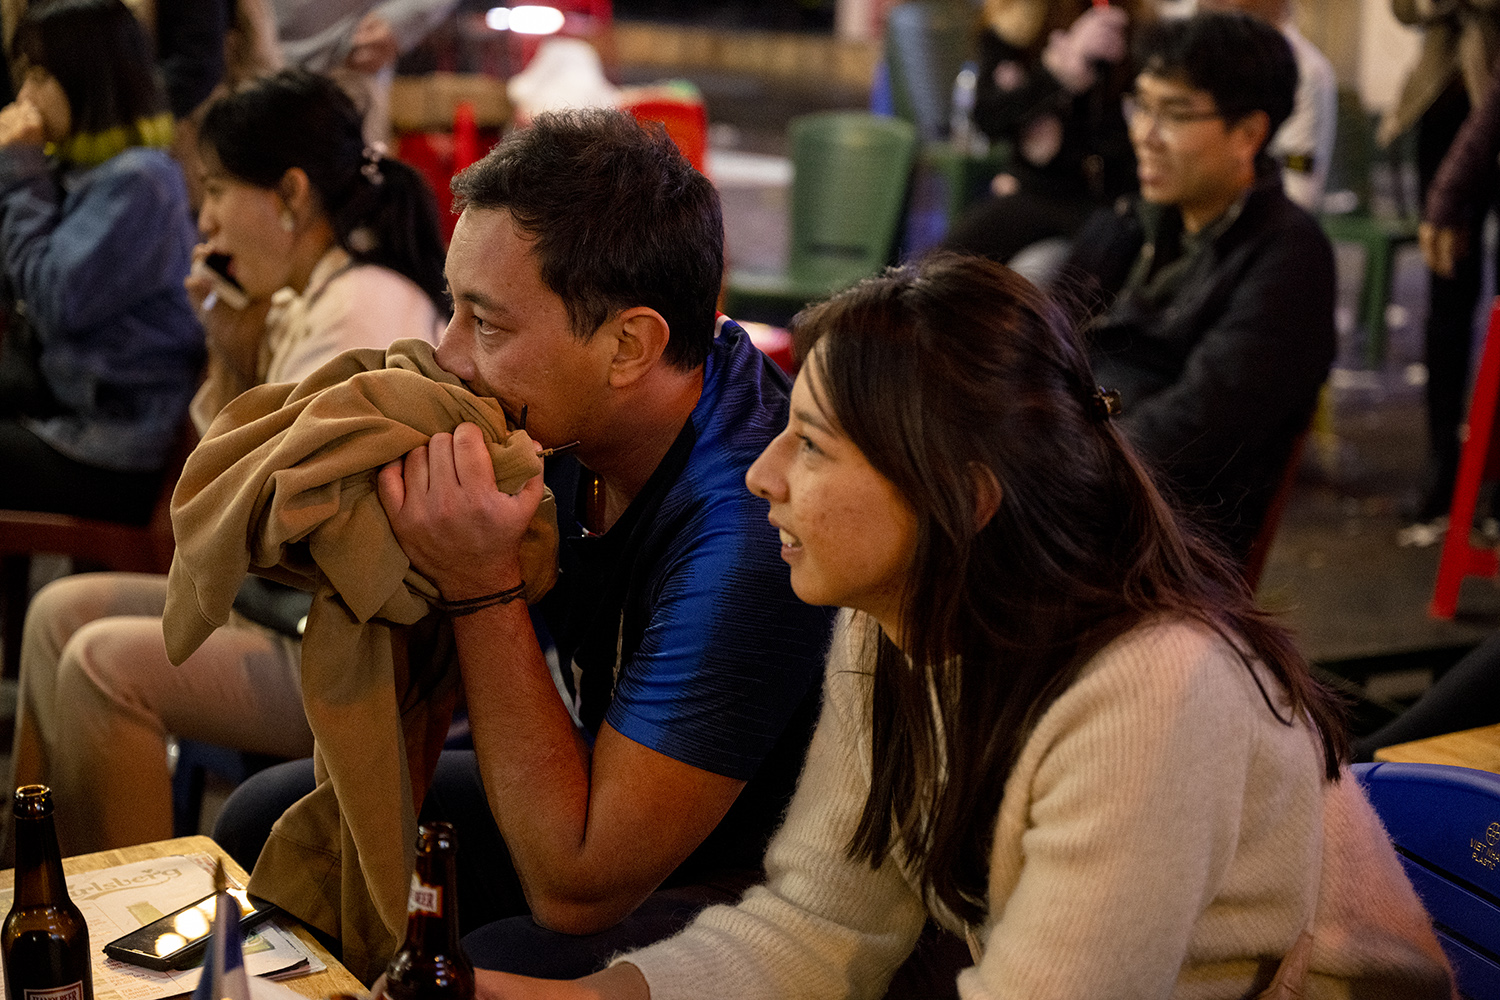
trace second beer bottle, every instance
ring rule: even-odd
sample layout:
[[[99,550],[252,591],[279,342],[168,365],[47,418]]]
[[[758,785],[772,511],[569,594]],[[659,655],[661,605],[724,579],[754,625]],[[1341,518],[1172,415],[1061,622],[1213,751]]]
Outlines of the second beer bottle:
[[[385,993],[391,1000],[471,1000],[475,994],[473,967],[461,946],[456,896],[455,833],[449,823],[427,823],[420,828],[415,866],[408,904],[407,936],[387,967]]]
[[[88,929],[80,910],[70,899],[64,879],[49,787],[42,785],[24,785],[16,790],[14,801],[16,864],[14,904],[0,928],[0,951],[5,963],[5,1000],[94,1000]]]

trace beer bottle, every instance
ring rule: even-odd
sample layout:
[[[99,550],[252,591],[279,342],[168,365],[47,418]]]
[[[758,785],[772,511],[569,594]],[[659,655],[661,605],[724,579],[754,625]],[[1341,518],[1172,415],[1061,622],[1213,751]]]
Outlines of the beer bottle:
[[[427,823],[421,827],[417,844],[416,864],[408,902],[408,924],[405,940],[387,966],[385,994],[392,1000],[472,1000],[475,994],[473,968],[459,940],[455,858],[456,837],[449,823]]]
[[[0,953],[4,959],[6,1000],[93,1000],[93,984],[88,929],[80,909],[70,900],[64,879],[49,787],[35,784],[18,787],[14,800],[16,870],[13,906],[0,928]]]

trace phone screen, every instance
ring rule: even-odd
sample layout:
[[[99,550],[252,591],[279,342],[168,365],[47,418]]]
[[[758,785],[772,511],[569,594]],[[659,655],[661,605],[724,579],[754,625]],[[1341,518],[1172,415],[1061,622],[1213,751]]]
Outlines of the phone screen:
[[[187,968],[194,965],[204,950],[211,934],[218,896],[212,894],[110,942],[104,948],[106,955],[129,963],[160,970]],[[247,928],[263,920],[275,910],[271,904],[251,896],[243,889],[231,888],[228,892],[240,905],[240,927]]]
[[[194,263],[193,268],[195,273],[205,274],[211,278],[213,289],[211,296],[214,301],[221,301],[232,309],[243,310],[249,303],[249,299],[242,286],[229,272],[228,267],[230,260],[228,255],[218,252],[209,254],[202,260],[201,265]],[[212,309],[213,302],[206,297],[204,307]]]
[[[219,277],[236,289],[243,290],[238,280],[231,275],[228,269],[230,259],[229,255],[219,252],[208,254],[204,261],[205,265]]]

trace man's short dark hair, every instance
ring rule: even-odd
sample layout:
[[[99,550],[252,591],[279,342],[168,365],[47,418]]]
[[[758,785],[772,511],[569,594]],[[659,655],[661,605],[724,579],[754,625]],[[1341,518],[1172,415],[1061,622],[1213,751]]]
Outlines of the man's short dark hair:
[[[1278,28],[1245,13],[1204,11],[1187,18],[1163,19],[1148,27],[1138,42],[1135,59],[1138,72],[1181,81],[1212,96],[1219,112],[1233,124],[1255,111],[1263,111],[1269,119],[1267,142],[1292,113],[1298,77],[1296,62],[1289,44]]]
[[[705,362],[714,335],[716,307],[723,269],[723,224],[719,198],[711,183],[686,160],[659,124],[644,125],[617,111],[594,109],[541,114],[452,181],[457,207],[507,210],[523,232],[531,237],[542,281],[565,302],[575,335],[586,339],[616,311],[637,306],[648,306],[664,316],[671,332],[664,359],[677,368],[692,370]]]

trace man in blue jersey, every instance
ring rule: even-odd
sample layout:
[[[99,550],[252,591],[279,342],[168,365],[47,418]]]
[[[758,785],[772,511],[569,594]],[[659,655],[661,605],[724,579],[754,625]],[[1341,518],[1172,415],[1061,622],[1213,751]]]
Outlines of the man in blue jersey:
[[[447,601],[472,602],[453,622],[475,750],[445,754],[422,817],[448,819],[459,829],[462,920],[471,952],[479,965],[538,975],[579,975],[601,966],[614,951],[672,932],[709,901],[730,900],[757,874],[763,849],[792,791],[813,723],[830,615],[795,599],[765,503],[745,489],[744,471],[786,421],[790,384],[736,325],[715,315],[722,265],[722,223],[717,194],[664,137],[613,111],[543,115],[453,182],[462,211],[445,264],[455,313],[437,351],[438,362],[482,395],[491,395],[542,445],[572,449],[547,461],[562,533],[560,582],[530,616],[523,602],[502,600],[521,583],[517,545],[543,491],[537,479],[513,497],[497,491],[481,434],[470,424],[436,437],[380,473],[380,495],[404,550]],[[276,778],[286,795],[311,789],[310,767]],[[276,799],[232,800],[228,823]]]

